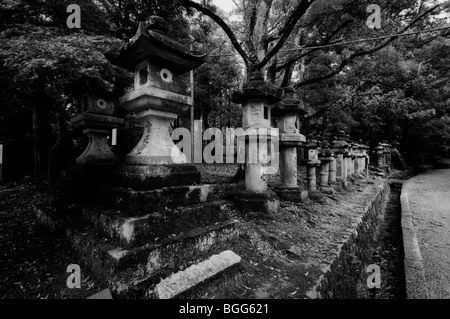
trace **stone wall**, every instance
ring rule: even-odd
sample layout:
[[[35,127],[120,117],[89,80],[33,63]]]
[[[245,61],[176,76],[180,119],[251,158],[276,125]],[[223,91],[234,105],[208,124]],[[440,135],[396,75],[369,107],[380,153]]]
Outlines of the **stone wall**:
[[[324,274],[319,279],[316,286],[307,294],[310,298],[322,298],[326,299],[331,298],[342,298],[351,299],[356,298],[356,287],[360,277],[361,271],[368,262],[371,255],[371,246],[375,239],[377,228],[381,220],[390,192],[389,182],[385,182],[377,192],[376,196],[371,201],[364,209],[364,213],[357,220],[352,223],[352,229],[345,234],[345,239],[339,244],[338,249],[337,256],[330,265],[323,269]]]

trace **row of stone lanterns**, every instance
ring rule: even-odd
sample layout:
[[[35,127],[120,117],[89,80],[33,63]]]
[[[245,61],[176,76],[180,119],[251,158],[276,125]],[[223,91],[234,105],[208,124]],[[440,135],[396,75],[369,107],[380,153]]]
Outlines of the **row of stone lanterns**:
[[[85,151],[77,160],[77,164],[88,165],[116,164],[118,160],[107,145],[107,137],[110,130],[124,125],[124,120],[116,116],[118,104],[144,126],[144,132],[140,141],[126,157],[125,164],[116,172],[122,184],[133,180],[133,185],[155,188],[168,186],[189,185],[200,183],[200,174],[193,165],[187,165],[185,155],[176,147],[169,134],[170,123],[193,104],[187,89],[188,83],[183,75],[204,63],[207,56],[194,54],[183,45],[167,35],[167,26],[164,20],[158,17],[150,17],[145,23],[141,23],[136,34],[112,62],[117,65],[134,72],[134,90],[121,97],[116,97],[97,88],[94,82],[84,78],[76,85],[74,91],[79,98],[81,113],[71,121],[89,137],[89,144]],[[234,102],[243,105],[243,129],[255,129],[254,136],[246,137],[245,191],[237,198],[245,205],[268,211],[276,210],[278,206],[277,196],[267,186],[265,176],[267,168],[261,158],[255,163],[248,160],[249,143],[256,140],[258,157],[267,155],[268,146],[272,144],[272,136],[265,133],[271,128],[271,115],[277,116],[279,129],[281,186],[275,190],[279,197],[290,200],[304,199],[305,191],[299,188],[297,180],[297,147],[304,147],[304,160],[307,168],[307,190],[317,190],[316,169],[320,167],[319,187],[323,189],[340,180],[344,180],[353,175],[359,175],[368,165],[367,147],[356,143],[348,143],[344,132],[330,144],[327,140],[307,139],[301,134],[300,117],[306,113],[301,100],[296,97],[293,87],[284,88],[284,92],[265,81],[261,71],[251,72],[242,90],[233,97]],[[390,161],[387,155],[378,159],[381,167]],[[379,154],[386,154],[387,145],[380,145]],[[262,139],[259,129],[266,130]]]
[[[118,160],[109,147],[107,141],[110,130],[124,125],[124,120],[115,116],[119,106],[144,127],[143,135],[139,142],[125,158],[125,164],[111,173],[112,179],[124,185],[143,188],[157,188],[167,186],[190,185],[200,182],[200,172],[192,165],[186,165],[187,158],[175,145],[170,136],[170,124],[180,113],[189,109],[193,102],[189,92],[189,81],[184,75],[206,62],[206,55],[197,55],[168,35],[166,22],[160,17],[152,16],[145,22],[140,23],[136,35],[121,49],[120,53],[111,63],[134,72],[134,90],[123,96],[114,96],[98,87],[93,79],[84,78],[73,86],[72,93],[78,97],[81,114],[70,121],[75,127],[81,129],[89,138],[89,143],[85,151],[76,161],[79,165],[104,166],[108,164],[117,164]]]
[[[303,163],[307,166],[307,187],[308,191],[315,191],[317,188],[316,175],[317,167],[319,167],[319,186],[322,190],[326,189],[334,183],[347,180],[350,176],[358,176],[365,172],[365,177],[368,178],[368,174],[369,156],[367,152],[369,147],[360,143],[349,143],[345,140],[349,138],[342,131],[339,138],[335,138],[331,144],[325,140],[318,142],[318,139],[311,137],[304,146],[307,154]]]

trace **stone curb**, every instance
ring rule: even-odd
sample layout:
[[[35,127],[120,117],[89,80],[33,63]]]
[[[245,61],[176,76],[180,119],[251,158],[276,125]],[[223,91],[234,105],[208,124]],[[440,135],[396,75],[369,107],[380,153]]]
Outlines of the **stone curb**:
[[[426,283],[423,262],[412,220],[412,214],[410,208],[407,189],[407,183],[405,183],[402,188],[400,200],[401,202],[401,223],[403,239],[404,251],[405,255],[404,260],[404,264],[406,284],[406,293],[408,299],[428,299],[429,295],[426,287]]]
[[[193,265],[182,271],[175,273],[164,279],[155,287],[153,292],[157,299],[171,299],[202,283],[207,281],[225,271],[241,263],[241,257],[229,250],[228,250],[216,255],[214,255],[208,259],[197,264]]]

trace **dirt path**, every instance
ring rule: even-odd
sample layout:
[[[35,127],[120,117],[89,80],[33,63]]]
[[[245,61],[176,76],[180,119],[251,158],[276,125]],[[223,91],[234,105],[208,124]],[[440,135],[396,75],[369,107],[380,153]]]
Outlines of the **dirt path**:
[[[413,217],[413,222],[418,242],[424,265],[426,283],[430,298],[435,298],[439,299],[450,298],[450,186],[450,169],[427,172],[417,176],[409,180],[405,186],[408,194],[411,210]]]

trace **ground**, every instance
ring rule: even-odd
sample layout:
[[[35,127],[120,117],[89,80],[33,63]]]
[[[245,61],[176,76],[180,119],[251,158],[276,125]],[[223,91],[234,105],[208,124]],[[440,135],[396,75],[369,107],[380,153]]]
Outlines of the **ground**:
[[[67,266],[74,263],[77,259],[62,235],[53,235],[38,225],[32,208],[34,204],[40,200],[45,193],[47,184],[44,177],[26,178],[19,182],[0,188],[0,298],[17,299],[52,299],[75,298],[86,298],[102,289],[87,271],[82,274],[82,289],[68,289],[66,283],[68,277]]]
[[[430,298],[435,299],[446,299],[450,298],[450,275],[448,270],[450,269],[450,169],[432,171],[416,176],[408,181],[406,185],[409,200],[413,223],[423,261],[425,276],[425,282]]]
[[[309,201],[302,203],[281,202],[281,211],[269,219],[242,217],[236,211],[236,216],[240,221],[241,236],[231,249],[241,256],[243,261],[241,271],[224,276],[211,284],[191,293],[186,297],[198,298],[305,298],[305,292],[314,284],[327,261],[334,259],[337,245],[342,241],[342,234],[350,228],[355,217],[362,213],[362,208],[372,199],[377,187],[383,183],[383,179],[357,179],[348,190],[337,188],[331,194],[311,193]],[[61,235],[52,235],[46,230],[38,226],[33,211],[33,205],[41,200],[46,193],[46,177],[34,178],[29,177],[19,182],[7,185],[0,189],[0,251],[2,255],[0,262],[0,298],[85,298],[105,288],[91,276],[87,269],[82,268],[82,289],[68,289],[66,283],[68,277],[67,266],[78,260]],[[201,170],[205,180],[224,182],[235,173],[237,167],[202,166]],[[277,183],[275,176],[268,184]]]

